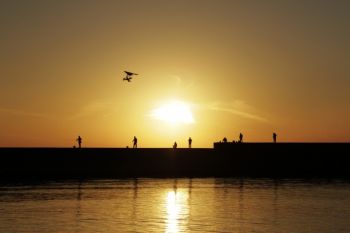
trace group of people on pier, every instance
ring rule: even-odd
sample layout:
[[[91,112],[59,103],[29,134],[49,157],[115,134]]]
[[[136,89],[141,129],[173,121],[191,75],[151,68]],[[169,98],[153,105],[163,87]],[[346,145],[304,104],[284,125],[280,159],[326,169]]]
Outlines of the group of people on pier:
[[[138,140],[136,136],[135,135],[132,141],[133,143],[133,148],[137,148],[137,146]],[[81,148],[82,143],[82,139],[80,135],[79,135],[77,139],[76,140],[78,143],[78,148]],[[192,148],[192,138],[190,137],[189,136],[188,143],[189,148]],[[177,143],[176,140],[173,146],[174,149],[178,148],[177,147]],[[74,148],[76,148],[75,144],[73,147]]]
[[[232,144],[233,143],[243,143],[243,135],[241,132],[239,135],[239,140],[237,141],[233,140]],[[133,148],[137,148],[138,139],[135,135],[132,141],[133,143]],[[80,149],[82,144],[82,140],[81,136],[77,136],[79,137],[75,140],[78,142],[78,146]],[[188,142],[188,148],[192,148],[192,139],[193,138],[189,137]],[[273,142],[276,143],[277,141],[277,135],[274,131],[272,138],[273,136]],[[226,137],[224,137],[222,141],[219,141],[223,143],[228,143],[228,141]],[[177,142],[175,141],[173,145],[173,148],[176,149],[177,147]],[[76,146],[74,145],[73,147],[75,148]]]
[[[243,135],[241,132],[239,135],[239,140],[237,141],[233,140],[232,143],[243,143]],[[272,135],[273,141],[275,144],[277,141],[277,135],[274,131]],[[228,143],[228,141],[226,137],[224,137],[222,141],[219,142],[223,143]]]
[[[192,139],[193,138],[189,137],[188,142],[188,148],[192,148]],[[173,145],[173,149],[176,149],[177,147],[177,142],[175,141]]]

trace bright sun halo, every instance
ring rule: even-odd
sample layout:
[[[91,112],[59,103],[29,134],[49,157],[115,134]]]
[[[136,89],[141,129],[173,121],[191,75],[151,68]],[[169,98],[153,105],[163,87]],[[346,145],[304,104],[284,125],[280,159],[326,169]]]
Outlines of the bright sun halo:
[[[151,117],[158,120],[173,124],[181,123],[186,124],[190,124],[194,123],[194,121],[192,113],[190,108],[189,105],[183,102],[179,101],[173,101],[163,105],[158,108],[154,109],[151,113]]]

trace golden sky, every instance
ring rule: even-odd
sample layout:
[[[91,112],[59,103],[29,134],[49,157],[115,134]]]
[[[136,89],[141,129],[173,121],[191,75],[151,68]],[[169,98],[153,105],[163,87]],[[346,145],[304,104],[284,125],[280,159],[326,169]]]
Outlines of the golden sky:
[[[244,134],[245,141],[260,142],[272,141],[272,132],[278,133],[278,141],[332,141],[341,142],[350,141],[350,28],[350,1],[284,1],[180,0],[70,1],[4,1],[0,2],[0,146],[43,146],[72,147],[79,134],[83,139],[83,147],[120,147],[131,146],[133,135],[138,137],[140,147],[171,147],[176,140],[179,147],[187,147],[187,140],[191,135],[194,147],[212,147],[212,143],[226,136],[230,141],[237,140],[240,132]],[[122,82],[125,69],[139,74],[130,83]],[[154,116],[161,111],[170,111],[170,115]]]

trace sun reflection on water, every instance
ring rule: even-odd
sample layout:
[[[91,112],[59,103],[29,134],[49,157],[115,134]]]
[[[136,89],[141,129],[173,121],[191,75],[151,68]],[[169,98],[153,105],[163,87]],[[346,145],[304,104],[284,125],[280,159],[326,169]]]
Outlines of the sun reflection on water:
[[[178,191],[180,192],[170,191],[167,194],[166,198],[167,218],[166,220],[167,224],[165,233],[175,233],[184,232],[184,228],[186,227],[186,224],[188,216],[188,207],[187,202],[186,202],[188,197],[185,192]]]

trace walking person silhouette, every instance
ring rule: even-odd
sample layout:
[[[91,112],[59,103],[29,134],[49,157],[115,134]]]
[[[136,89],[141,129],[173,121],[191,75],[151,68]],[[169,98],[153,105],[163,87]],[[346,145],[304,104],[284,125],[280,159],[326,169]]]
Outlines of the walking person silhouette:
[[[133,143],[133,148],[137,148],[137,139],[135,135],[133,141],[132,139]]]
[[[189,146],[190,149],[192,146],[192,140],[190,136],[188,140]]]
[[[273,142],[276,143],[277,141],[277,135],[274,131],[273,136]]]
[[[243,135],[244,134],[240,133],[239,138],[239,143],[243,143]]]
[[[82,139],[79,135],[78,138],[76,140],[78,143],[78,147],[81,148],[82,140]]]

